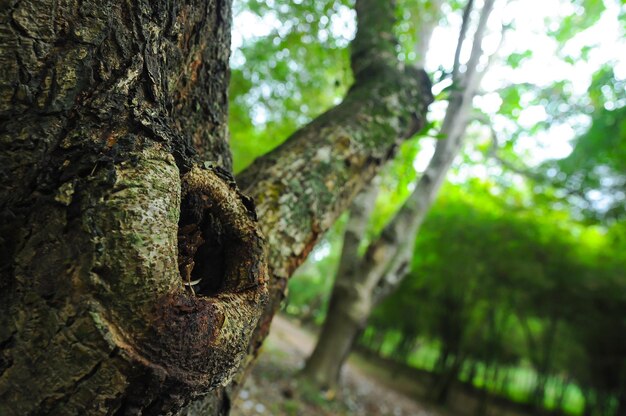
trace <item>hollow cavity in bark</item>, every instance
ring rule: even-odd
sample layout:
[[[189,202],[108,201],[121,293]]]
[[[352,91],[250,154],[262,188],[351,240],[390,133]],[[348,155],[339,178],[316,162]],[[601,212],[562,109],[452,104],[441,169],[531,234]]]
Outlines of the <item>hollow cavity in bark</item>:
[[[256,264],[263,255],[263,248],[255,225],[256,217],[252,201],[239,192],[232,177],[229,173],[218,168],[203,169],[194,168],[182,178],[181,209],[178,232],[178,261],[179,269],[184,285],[196,295],[212,296],[225,292],[242,291],[258,285],[258,271],[247,267]],[[234,205],[233,201],[244,202]]]

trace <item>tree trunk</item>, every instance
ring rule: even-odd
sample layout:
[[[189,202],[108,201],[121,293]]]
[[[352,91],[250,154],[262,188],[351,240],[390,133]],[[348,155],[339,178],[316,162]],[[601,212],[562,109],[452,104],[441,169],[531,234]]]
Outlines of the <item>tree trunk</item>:
[[[268,256],[272,278],[270,284],[270,299],[253,341],[258,344],[266,335],[273,315],[277,310],[283,297],[288,278],[303,261],[318,241],[355,197],[373,178],[401,141],[414,135],[424,124],[425,111],[432,98],[429,81],[423,70],[403,66],[397,59],[395,53],[396,39],[391,35],[395,18],[393,2],[383,2],[376,0],[358,0],[356,4],[358,28],[352,47],[351,61],[355,82],[341,104],[325,113],[297,132],[277,149],[258,159],[238,177],[243,189],[256,200],[262,230],[268,235],[269,249]]]
[[[321,345],[316,347],[312,356],[307,362],[305,374],[313,375],[313,381],[322,387],[336,385],[340,368],[328,371],[314,366],[335,363],[341,368],[348,354],[358,330],[365,325],[373,307],[394,290],[406,274],[413,252],[415,237],[446,176],[448,170],[461,147],[474,96],[484,73],[477,71],[478,60],[482,54],[481,43],[494,0],[488,0],[485,4],[475,36],[473,50],[464,76],[452,80],[457,87],[451,94],[441,131],[446,138],[437,142],[435,153],[413,192],[401,209],[385,228],[378,239],[370,244],[364,257],[358,260],[343,255],[333,290],[325,323],[318,341]],[[351,321],[340,325],[335,321],[345,317]],[[460,38],[457,49],[461,48],[465,35]],[[334,328],[343,330],[338,334],[330,333]],[[326,339],[332,339],[335,344],[331,345]],[[342,336],[350,339],[339,341]],[[346,331],[346,326],[352,330]]]
[[[79,1],[24,0],[6,2],[0,10],[0,121],[0,261],[0,415],[55,414],[169,414],[201,396],[186,412],[228,413],[230,379],[241,380],[265,332],[255,330],[259,317],[267,329],[287,278],[304,259],[310,249],[401,139],[423,125],[423,114],[431,97],[424,73],[402,71],[377,48],[360,55],[366,60],[355,60],[357,83],[343,103],[292,137],[288,143],[250,169],[255,175],[247,190],[258,200],[259,224],[251,199],[239,192],[232,177],[226,123],[231,1]],[[297,166],[301,157],[307,157],[305,169]]]
[[[547,384],[552,366],[552,361],[553,349],[559,322],[557,318],[550,316],[548,318],[547,327],[542,331],[543,333],[540,338],[540,344],[533,341],[532,334],[527,322],[523,321],[524,322],[522,327],[527,334],[530,356],[537,372],[537,377],[532,396],[532,403],[539,408],[544,408],[545,395]]]
[[[453,386],[457,381],[459,372],[464,360],[459,354],[453,356],[452,361],[446,359],[441,373],[436,376],[435,379],[433,389],[433,398],[435,402],[442,405],[446,403]]]
[[[362,312],[369,309],[369,299],[366,295],[370,290],[361,286],[358,278],[351,273],[357,270],[356,265],[359,261],[358,252],[361,239],[364,234],[378,194],[378,184],[371,184],[365,191],[355,198],[350,208],[350,215],[345,232],[338,275],[346,277],[336,284],[331,297],[325,322],[313,352],[306,362],[303,375],[323,388],[335,389],[343,361],[347,358],[344,354],[348,354],[357,335],[362,328],[365,321]]]
[[[570,382],[568,375],[564,378],[558,378],[556,389],[554,408],[557,410],[558,414],[563,414],[564,412],[563,405],[567,391]]]
[[[308,379],[311,380],[322,389],[327,389],[335,392],[337,386],[336,383],[339,378],[343,363],[348,356],[341,356],[336,352],[342,352],[347,355],[352,348],[352,344],[361,328],[361,322],[355,320],[349,315],[350,311],[341,310],[341,308],[333,308],[336,313],[338,309],[344,314],[349,316],[339,316],[331,318],[323,328],[319,335],[318,342],[312,355],[308,359],[302,374]],[[333,297],[330,302],[333,304],[341,304],[342,298]]]
[[[2,124],[2,187],[0,195],[2,222],[1,331],[0,414],[135,414],[160,414],[176,408],[192,397],[227,382],[246,353],[247,343],[262,309],[267,277],[262,238],[253,219],[254,211],[228,178],[230,166],[226,126],[230,15],[230,2],[218,0],[202,2],[133,1],[129,2],[23,0],[2,6],[2,89],[0,97]],[[204,280],[196,296],[184,287],[181,277]],[[213,164],[211,168],[201,167],[199,153]]]

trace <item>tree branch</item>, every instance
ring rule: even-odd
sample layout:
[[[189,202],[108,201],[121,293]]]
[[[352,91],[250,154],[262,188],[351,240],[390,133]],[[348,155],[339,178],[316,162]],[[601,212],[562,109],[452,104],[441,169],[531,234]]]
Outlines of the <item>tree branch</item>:
[[[366,231],[370,216],[373,211],[380,188],[377,177],[362,190],[360,194],[356,196],[349,208],[349,217],[344,234],[341,256],[337,273],[339,275],[347,274],[359,260],[359,248]]]
[[[475,84],[474,78],[476,75],[479,62],[483,54],[482,47],[482,42],[484,38],[489,17],[492,11],[495,0],[485,0],[484,6],[481,12],[477,28],[474,34],[473,42],[470,57],[466,65],[466,71],[463,77],[463,82],[469,85]]]
[[[355,6],[357,17],[357,32],[351,46],[351,65],[354,77],[357,81],[364,80],[369,77],[367,72],[374,68],[390,64],[397,65],[398,61],[396,53],[398,42],[393,32],[393,27],[395,23],[395,2],[391,1],[369,0],[357,0]]]
[[[482,50],[480,45],[485,34],[486,23],[492,10],[493,0],[487,0],[481,13],[479,25],[474,36],[474,47],[459,89],[452,90],[441,130],[444,139],[438,141],[432,158],[412,194],[400,210],[383,231],[379,239],[370,244],[359,274],[367,277],[377,288],[375,303],[391,291],[404,277],[408,269],[408,264],[413,252],[414,239],[442,183],[451,164],[461,148],[472,103],[484,71],[478,76],[474,76]],[[460,36],[460,43],[464,37]],[[461,28],[462,32],[467,29]]]
[[[467,30],[469,25],[470,14],[473,6],[473,0],[468,0],[463,12],[461,29],[460,29],[456,47],[454,57],[452,76],[453,83],[458,82],[459,71],[460,67],[460,56],[463,44],[467,34]]]
[[[285,143],[266,155],[258,159],[239,176],[242,189],[256,201],[260,225],[269,242],[268,260],[272,277],[270,284],[270,299],[255,342],[261,342],[267,331],[273,314],[280,304],[288,278],[303,261],[322,235],[348,207],[355,195],[373,178],[401,141],[411,136],[423,126],[427,106],[433,99],[430,90],[430,82],[424,71],[401,65],[395,55],[395,40],[392,34],[394,16],[392,2],[373,0],[358,0],[357,7],[359,29],[355,39],[351,60],[356,75],[355,82],[341,104],[326,112],[292,135]]]
[[[490,132],[490,136],[491,144],[488,150],[487,154],[505,168],[515,173],[541,183],[546,182],[548,179],[541,175],[539,175],[527,168],[518,166],[502,157],[498,153],[499,146],[497,133],[491,124],[486,120],[482,118],[476,119],[481,122],[483,126],[487,127]]]
[[[352,344],[353,339],[368,318],[375,303],[381,299],[380,295],[396,286],[405,275],[413,252],[415,236],[443,180],[448,169],[461,146],[472,98],[476,91],[476,82],[454,85],[460,89],[453,88],[441,131],[445,137],[437,142],[436,149],[427,169],[419,180],[415,189],[409,198],[376,240],[371,243],[362,259],[357,262],[343,257],[329,304],[328,318],[324,324],[319,342],[306,364],[304,372],[312,381],[322,386],[331,386],[336,383],[340,368]],[[459,43],[463,43],[464,33],[460,37]],[[483,31],[479,31],[478,35],[482,36]],[[484,11],[489,14],[490,8]],[[478,62],[473,60],[472,66]],[[466,32],[466,27],[460,30]]]
[[[423,18],[418,30],[417,41],[415,47],[415,51],[417,59],[415,64],[417,68],[424,68],[425,66],[426,56],[434,30],[437,25],[441,12],[441,6],[444,0],[434,0],[429,3],[431,11],[425,12],[429,15]]]

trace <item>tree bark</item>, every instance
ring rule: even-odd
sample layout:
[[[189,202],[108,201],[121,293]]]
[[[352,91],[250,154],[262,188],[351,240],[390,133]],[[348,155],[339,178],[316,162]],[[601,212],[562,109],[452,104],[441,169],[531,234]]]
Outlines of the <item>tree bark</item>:
[[[224,1],[189,2],[58,2],[26,0],[8,3],[2,7],[2,87],[0,98],[2,125],[2,187],[0,194],[2,219],[1,329],[0,414],[161,414],[173,411],[194,396],[227,382],[244,356],[266,295],[267,270],[261,236],[250,204],[229,179],[230,160],[226,132],[230,4]],[[204,280],[196,295],[185,289],[182,276]],[[212,163],[210,168],[201,164],[199,154]]]
[[[446,176],[447,171],[461,148],[473,101],[484,72],[477,71],[478,62],[482,54],[481,44],[494,0],[487,0],[484,6],[474,38],[474,46],[464,74],[459,74],[455,57],[455,76],[448,106],[441,130],[444,139],[438,141],[434,154],[411,196],[382,232],[380,237],[369,245],[363,258],[356,260],[342,256],[326,319],[314,351],[307,361],[305,374],[321,387],[336,386],[342,366],[354,342],[354,338],[365,325],[374,306],[394,290],[405,276],[413,253],[415,237]],[[457,48],[458,52],[464,41],[466,24],[464,23]],[[348,319],[346,323],[335,322],[342,319]],[[340,329],[342,333],[333,333]],[[464,16],[469,16],[469,10]]]
[[[0,123],[0,257],[0,414],[172,414],[191,401],[197,401],[184,412],[228,413],[230,380],[241,380],[264,336],[287,279],[322,234],[403,138],[423,125],[423,114],[431,98],[425,74],[403,69],[388,59],[389,45],[378,40],[378,50],[356,41],[354,67],[357,82],[342,104],[294,135],[285,145],[250,168],[244,183],[258,202],[259,223],[251,200],[239,191],[232,177],[226,123],[231,7],[229,0],[185,1],[80,1],[23,0],[6,2],[0,9]],[[261,316],[262,327],[254,332]]]

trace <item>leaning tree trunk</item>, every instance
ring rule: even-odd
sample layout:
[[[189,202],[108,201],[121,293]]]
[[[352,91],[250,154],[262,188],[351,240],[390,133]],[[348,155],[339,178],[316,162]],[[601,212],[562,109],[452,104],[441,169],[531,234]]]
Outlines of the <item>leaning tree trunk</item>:
[[[55,414],[169,414],[203,395],[196,408],[210,415],[228,412],[229,380],[240,380],[264,335],[287,278],[317,240],[402,138],[419,128],[430,96],[424,73],[404,71],[378,47],[354,60],[357,82],[343,103],[292,137],[287,144],[252,167],[247,189],[258,201],[259,223],[252,200],[239,192],[230,174],[231,160],[227,143],[226,118],[230,24],[230,0],[182,1],[79,1],[24,0],[7,2],[0,10],[0,159],[0,309],[0,415]],[[306,167],[298,166],[301,155],[307,158]],[[254,331],[261,316],[263,327]]]
[[[343,246],[336,278],[331,295],[326,318],[319,335],[314,349],[307,361],[301,374],[321,388],[334,390],[339,379],[342,367],[353,345],[356,336],[360,332],[371,309],[371,295],[373,288],[361,273],[361,260],[359,256],[358,249],[366,230],[379,191],[378,184],[373,182],[355,199],[350,207],[348,223],[344,235]],[[415,53],[419,57],[417,65],[423,67],[428,47],[439,13],[440,2],[435,2],[430,16],[424,18],[419,31],[419,40]]]
[[[342,212],[346,210],[356,194],[371,181],[402,140],[409,138],[423,127],[425,110],[431,100],[430,83],[424,71],[410,67],[405,68],[396,58],[396,40],[392,34],[395,17],[394,2],[375,0],[358,0],[356,4],[358,30],[351,47],[351,64],[355,82],[341,104],[325,113],[300,130],[274,151],[256,161],[238,177],[243,189],[256,199],[261,229],[268,235],[269,249],[268,260],[271,272],[270,298],[253,340],[253,348],[257,347],[266,335],[273,316],[278,309],[283,298],[288,279]]]
[[[361,327],[361,317],[362,313],[359,309],[359,286],[354,284],[354,280],[347,277],[354,277],[350,272],[357,269],[359,259],[358,252],[361,241],[365,233],[370,215],[373,210],[379,189],[376,183],[372,183],[359,195],[355,198],[350,207],[350,216],[344,234],[343,244],[337,276],[343,276],[334,285],[328,308],[329,314],[320,332],[316,346],[313,352],[306,362],[303,375],[322,388],[334,389],[347,354],[351,350],[353,341]]]
[[[352,347],[355,337],[365,325],[375,305],[394,290],[405,276],[413,253],[415,237],[439,190],[454,159],[462,147],[465,132],[472,106],[472,101],[486,69],[481,72],[477,68],[482,52],[481,43],[485,33],[487,20],[491,12],[494,0],[487,0],[484,5],[474,37],[472,52],[464,73],[459,75],[459,54],[465,38],[472,1],[468,2],[458,42],[453,74],[453,88],[441,130],[444,139],[438,141],[433,157],[406,203],[383,230],[379,238],[369,245],[363,258],[352,258],[342,255],[327,314],[320,336],[312,354],[307,360],[303,374],[322,388],[334,388],[338,382],[341,369]],[[353,210],[350,215],[356,215],[355,221],[367,222],[367,218]]]

